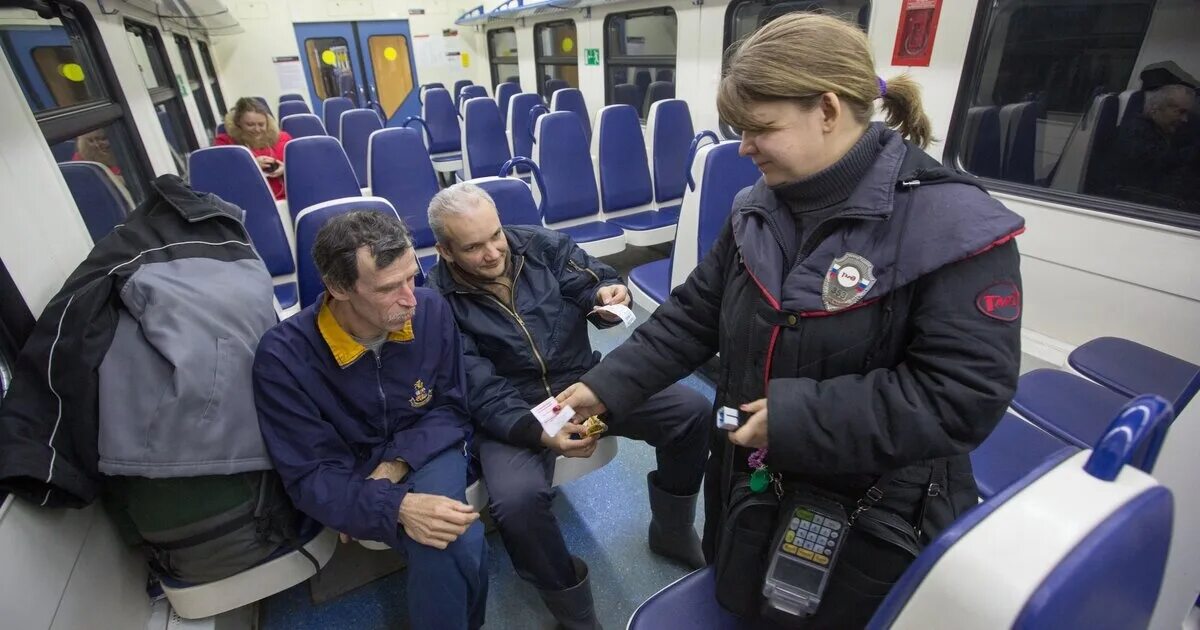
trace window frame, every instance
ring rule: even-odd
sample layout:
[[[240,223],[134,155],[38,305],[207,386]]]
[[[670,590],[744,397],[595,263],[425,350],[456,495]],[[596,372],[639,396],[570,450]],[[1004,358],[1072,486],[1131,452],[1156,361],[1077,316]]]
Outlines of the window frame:
[[[227,113],[227,107],[224,100],[223,92],[220,86],[210,48],[209,44],[202,40],[196,40],[199,54],[204,71],[209,79],[215,101],[222,120]]]
[[[215,135],[216,131],[217,121],[208,98],[207,89],[193,50],[191,46],[191,38],[179,33],[173,33],[173,38],[179,51],[184,68],[184,75],[194,96],[195,103],[202,122],[207,132]]]
[[[548,100],[550,95],[545,94],[545,73],[543,69],[546,66],[575,66],[578,72],[579,61],[577,52],[574,56],[542,55],[540,35],[542,31],[556,26],[569,24],[575,30],[576,50],[578,50],[578,27],[576,21],[571,18],[561,18],[533,24],[535,66],[536,72],[537,93]]]
[[[160,30],[152,25],[128,18],[123,21],[127,33],[141,30],[150,36],[149,41],[143,38],[142,41],[152,45],[154,49],[148,48],[146,52],[157,54],[166,75],[167,86],[147,87],[153,105],[164,105],[170,113],[179,116],[178,121],[183,141],[187,148],[183,156],[200,148],[189,117],[183,103],[182,92],[167,52]],[[149,57],[152,64],[155,58]]]
[[[978,0],[977,6],[949,125],[943,146],[942,164],[958,172],[971,175],[983,181],[989,191],[1007,194],[1039,202],[1056,204],[1200,232],[1200,216],[1181,210],[1176,210],[1076,192],[1072,192],[972,174],[961,166],[962,139],[971,97],[978,91],[980,78],[976,73],[985,60],[988,31],[994,12],[991,0]]]
[[[493,94],[497,86],[502,82],[499,67],[502,65],[510,65],[519,66],[519,54],[508,56],[500,56],[495,54],[495,50],[493,46],[493,34],[504,33],[511,33],[515,40],[516,32],[514,27],[503,27],[486,31],[486,41],[488,53],[488,59],[492,83]]]
[[[614,86],[611,73],[609,72],[610,66],[627,68],[632,67],[642,67],[658,69],[670,68],[674,76],[678,76],[677,68],[678,50],[678,15],[672,6],[660,6],[646,9],[610,13],[606,15],[602,25],[602,34],[604,45],[604,61],[605,101],[606,105],[614,104],[611,98]],[[613,18],[619,17],[628,20],[632,18],[652,16],[658,15],[674,17],[676,32],[676,52],[672,55],[642,55],[614,54],[613,47],[609,45],[609,27]],[[639,117],[644,116],[639,107]]]

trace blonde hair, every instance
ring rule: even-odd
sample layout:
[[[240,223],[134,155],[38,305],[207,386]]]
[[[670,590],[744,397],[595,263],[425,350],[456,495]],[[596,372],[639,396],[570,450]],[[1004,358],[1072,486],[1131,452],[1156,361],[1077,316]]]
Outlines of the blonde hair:
[[[237,100],[234,107],[227,112],[225,119],[225,126],[226,132],[235,143],[254,149],[273,147],[279,140],[279,131],[274,118],[264,104],[254,98],[248,97],[242,97]],[[247,113],[251,112],[265,115],[267,122],[266,131],[258,142],[253,142],[244,135],[238,121]]]
[[[786,100],[796,101],[805,109],[816,107],[825,93],[836,94],[860,124],[867,124],[874,114],[874,100],[881,97],[880,80],[876,75],[867,37],[856,25],[829,15],[807,12],[793,12],[775,19],[730,49],[718,93],[718,107],[721,117],[735,128],[748,131],[765,131],[772,128],[770,123],[755,119],[750,110],[755,102]],[[881,100],[886,124],[924,149],[932,140],[931,124],[922,107],[919,85],[905,74],[888,80]]]

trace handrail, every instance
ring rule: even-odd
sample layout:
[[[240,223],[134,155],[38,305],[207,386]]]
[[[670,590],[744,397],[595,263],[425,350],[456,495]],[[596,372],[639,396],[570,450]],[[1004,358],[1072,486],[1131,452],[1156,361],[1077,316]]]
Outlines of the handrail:
[[[539,167],[534,161],[529,158],[521,156],[517,156],[510,159],[503,164],[498,175],[500,177],[507,177],[512,170],[517,166],[527,166],[530,170],[541,194],[541,202],[538,207],[539,218],[543,216],[543,209],[546,199],[546,190]]]
[[[543,104],[537,104],[530,108],[529,112],[530,116],[528,123],[528,132],[531,139],[536,144],[535,125],[536,121],[540,115],[550,113],[549,108]],[[534,111],[539,111],[539,115],[534,115]]]
[[[695,191],[696,185],[691,175],[692,165],[703,140],[707,139],[711,139],[713,144],[719,144],[720,141],[716,133],[710,130],[705,130],[695,136],[690,145],[688,154],[685,165],[686,171],[686,180],[690,191]]]
[[[1084,465],[1084,471],[1103,481],[1114,481],[1123,466],[1131,465],[1148,473],[1152,471],[1168,429],[1174,418],[1173,406],[1159,395],[1147,394],[1135,398],[1125,405],[1095,446],[1092,454]]]

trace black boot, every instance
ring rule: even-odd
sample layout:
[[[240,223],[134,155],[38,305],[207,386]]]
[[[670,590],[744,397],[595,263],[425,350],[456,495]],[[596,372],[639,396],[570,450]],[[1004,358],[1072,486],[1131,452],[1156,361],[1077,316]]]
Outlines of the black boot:
[[[655,482],[656,474],[653,470],[647,477],[652,518],[649,528],[649,547],[654,553],[680,562],[692,569],[702,568],[706,565],[703,554],[700,540],[693,528],[693,524],[698,493],[685,496],[673,495],[659,488]]]
[[[576,576],[578,580],[575,586],[557,591],[539,590],[539,594],[546,606],[558,622],[560,627],[569,630],[602,630],[597,620],[588,575],[588,567],[580,558],[572,557]]]

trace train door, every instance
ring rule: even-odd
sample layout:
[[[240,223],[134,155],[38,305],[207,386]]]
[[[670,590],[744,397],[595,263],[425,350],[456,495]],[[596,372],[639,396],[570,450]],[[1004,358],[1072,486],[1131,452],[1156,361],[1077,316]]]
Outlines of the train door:
[[[371,108],[381,113],[388,126],[400,126],[407,117],[420,115],[416,89],[416,71],[411,52],[411,38],[408,21],[365,21],[361,22],[318,23],[296,24],[295,31],[315,112],[320,115],[322,100],[336,96],[346,96],[359,107]]]

